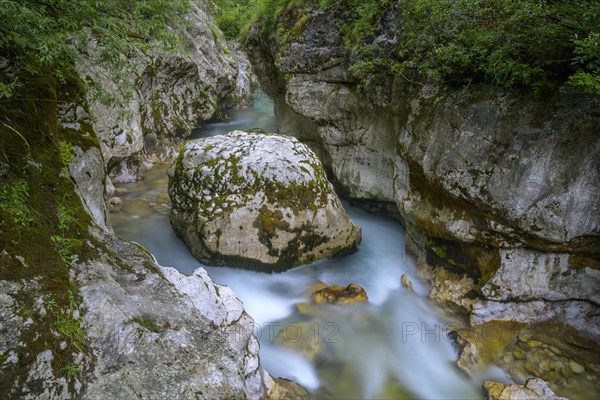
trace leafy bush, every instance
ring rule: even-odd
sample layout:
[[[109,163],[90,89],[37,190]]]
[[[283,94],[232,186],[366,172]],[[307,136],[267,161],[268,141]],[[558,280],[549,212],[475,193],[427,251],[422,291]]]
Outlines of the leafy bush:
[[[590,0],[568,1],[534,0],[401,0],[399,4],[402,16],[404,40],[399,49],[399,56],[405,64],[414,65],[414,69],[425,77],[465,83],[471,81],[484,81],[507,87],[523,87],[537,89],[566,81],[571,74],[580,72],[595,74],[593,64],[599,55],[593,51],[600,24],[600,2]],[[579,72],[573,67],[576,62]],[[578,84],[574,79],[569,81]]]
[[[255,17],[259,6],[262,0],[216,0],[217,10],[215,17],[220,29],[228,40],[240,38],[243,33],[247,32]]]
[[[600,2],[596,0],[305,0],[258,0],[257,17],[265,28],[276,31],[280,12],[290,7],[336,7],[345,12],[346,24],[343,29],[346,45],[354,49],[359,61],[351,68],[360,76],[383,70],[423,80],[429,79],[459,84],[474,82],[485,82],[509,88],[518,87],[536,90],[568,83],[591,93],[600,93]],[[394,54],[383,56],[378,52],[364,52],[363,48],[372,46],[378,23],[382,16],[394,8],[400,31],[396,35],[401,39]]]

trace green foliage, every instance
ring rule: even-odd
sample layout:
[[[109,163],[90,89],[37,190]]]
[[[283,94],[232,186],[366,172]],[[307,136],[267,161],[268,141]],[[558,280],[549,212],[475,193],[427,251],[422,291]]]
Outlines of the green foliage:
[[[80,377],[82,370],[81,372],[81,368],[78,364],[72,363],[68,363],[63,367],[62,371],[63,377],[64,375],[67,379],[72,378],[76,378]]]
[[[262,0],[216,0],[217,10],[215,17],[220,28],[227,40],[239,39],[244,33],[248,31],[255,17]]]
[[[76,250],[81,247],[83,243],[77,239],[66,238],[58,235],[51,236],[51,240],[55,245],[58,253],[60,257],[64,264],[68,266],[72,263],[73,259],[73,255]]]
[[[58,222],[58,229],[63,233],[68,230],[75,221],[75,219],[73,210],[62,204],[57,206]]]
[[[67,141],[61,140],[59,143],[59,154],[62,161],[64,165],[64,167],[62,171],[66,174],[67,172],[67,168],[74,158],[74,153],[73,153],[71,144]]]
[[[573,63],[581,68],[569,78],[569,83],[574,86],[579,87],[586,92],[600,94],[600,32],[595,32],[582,39],[574,39],[575,48],[574,52],[576,56]]]
[[[317,0],[261,0],[256,12],[263,28],[279,33],[279,37],[288,38],[289,20],[284,24],[278,19],[283,12],[294,7],[319,7],[323,9],[333,7],[343,10],[346,22],[343,31],[346,45],[354,49],[359,59],[352,69],[360,78],[375,72],[385,71],[416,80],[433,80],[462,85],[474,82],[485,82],[508,88],[519,87],[535,91],[568,83],[590,93],[600,93],[600,2],[595,0]],[[401,39],[395,49],[388,49],[384,52],[372,48],[378,24],[382,16],[393,8],[398,27],[397,37]],[[304,14],[296,14],[298,21]]]
[[[27,205],[27,200],[29,196],[27,182],[23,180],[20,180],[11,185],[3,184],[0,188],[0,211],[7,213],[15,224],[23,227],[28,226],[33,222],[33,219],[30,211]]]
[[[593,52],[600,23],[600,2],[594,1],[484,0],[401,0],[404,38],[397,54],[403,63],[427,78],[465,83],[472,81],[490,82],[505,87],[525,87],[533,90],[564,82],[573,72],[573,62],[577,62],[583,73],[594,73],[593,62],[599,55]],[[582,41],[572,40],[578,37],[586,37]]]
[[[56,300],[52,299],[48,299],[48,300],[44,302],[44,304],[47,309],[51,311],[58,306]]]
[[[54,327],[58,333],[68,338],[71,345],[78,351],[83,351],[84,341],[84,334],[81,325],[82,322],[81,317],[77,318],[73,318],[73,316],[71,312],[67,313],[61,313],[56,316],[55,323]]]
[[[71,76],[77,76],[75,69],[75,59],[78,53],[86,51],[92,37],[100,49],[98,61],[101,64],[115,66],[117,70],[125,67],[128,63],[127,56],[134,48],[145,49],[157,46],[166,49],[173,49],[178,42],[174,33],[166,28],[167,21],[175,25],[184,23],[183,13],[189,8],[189,0],[44,0],[0,0],[0,54],[9,60],[9,68],[16,73],[0,76],[0,97],[11,97],[15,89],[38,77],[50,74],[61,83]]]
[[[393,2],[393,0],[343,0],[339,1],[331,0],[320,0],[321,6],[328,5],[342,6],[350,11],[350,15],[349,22],[344,26],[343,31],[347,45],[351,45],[362,41],[375,33],[376,23],[386,10]]]

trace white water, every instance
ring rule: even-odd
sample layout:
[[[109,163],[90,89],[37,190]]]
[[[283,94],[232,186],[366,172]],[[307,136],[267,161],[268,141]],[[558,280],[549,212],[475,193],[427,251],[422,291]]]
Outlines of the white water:
[[[256,323],[255,331],[261,344],[261,363],[272,375],[293,379],[319,394],[337,398],[382,398],[463,399],[482,398],[480,383],[471,380],[458,370],[454,363],[457,355],[454,346],[447,340],[445,328],[451,321],[427,299],[428,287],[417,275],[415,263],[404,251],[404,230],[397,222],[347,207],[349,214],[363,228],[363,241],[356,253],[273,274],[222,267],[205,267],[215,282],[232,287]],[[170,226],[167,215],[154,214],[141,218],[130,212],[112,214],[115,231],[123,238],[139,242],[155,255],[161,265],[174,267],[187,275],[202,264],[190,255],[183,243],[177,239]],[[295,312],[295,304],[308,301],[307,289],[317,281],[343,286],[353,282],[364,287],[369,297],[369,304],[346,306],[324,306],[307,316]],[[232,111],[233,122],[229,123],[210,123],[193,134],[198,137],[257,127],[272,131],[276,128],[271,101],[262,94],[251,109]],[[299,354],[274,342],[275,334],[281,329],[294,339],[297,335],[321,335],[321,353],[328,355],[315,365]],[[122,185],[127,191],[122,199],[142,198],[151,199],[166,188],[165,168],[156,168],[148,173],[145,182]],[[413,283],[414,294],[399,286],[401,274],[406,274]]]

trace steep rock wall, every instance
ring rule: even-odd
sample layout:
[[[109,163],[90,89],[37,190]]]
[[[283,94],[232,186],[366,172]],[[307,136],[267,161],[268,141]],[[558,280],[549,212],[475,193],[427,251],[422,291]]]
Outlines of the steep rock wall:
[[[256,72],[264,89],[275,99],[276,111],[283,133],[295,135],[312,145],[329,167],[334,180],[347,197],[365,202],[394,203],[423,265],[422,271],[433,281],[432,296],[473,312],[474,323],[497,318],[537,322],[555,317],[572,323],[598,338],[599,306],[600,180],[600,98],[579,94],[568,88],[539,95],[506,91],[483,85],[455,88],[432,83],[416,83],[406,77],[378,73],[359,81],[350,71],[355,56],[343,43],[344,14],[332,9],[326,12],[310,9],[283,12],[274,27],[254,27],[246,44]],[[375,40],[382,46],[397,44],[397,28],[391,24],[395,18],[385,15],[380,22]],[[518,313],[514,302],[520,303]]]
[[[91,88],[90,93],[102,93],[90,98],[94,129],[98,135],[111,180],[115,182],[130,182],[139,179],[143,174],[145,162],[159,162],[171,159],[174,147],[190,134],[191,130],[210,118],[221,108],[249,104],[252,100],[252,86],[255,81],[245,54],[232,44],[230,49],[211,14],[210,5],[202,0],[191,3],[191,11],[186,17],[188,25],[171,27],[183,43],[180,51],[168,53],[156,50],[128,55],[128,60],[134,67],[129,71],[111,69],[97,62],[99,50],[93,39],[90,39],[88,52],[80,56],[78,62],[81,75]],[[129,99],[123,98],[123,86],[115,84],[117,75],[123,81],[132,85]],[[117,103],[104,101],[111,96],[121,100]]]

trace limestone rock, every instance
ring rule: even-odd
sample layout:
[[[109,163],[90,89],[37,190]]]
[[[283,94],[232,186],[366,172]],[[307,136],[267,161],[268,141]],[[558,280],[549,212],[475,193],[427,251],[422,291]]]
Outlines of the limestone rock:
[[[562,254],[543,252],[522,248],[520,249],[500,250],[500,266],[494,275],[481,290],[489,300],[504,301],[511,299],[524,300],[534,298],[555,301],[573,299],[587,300],[600,306],[600,270],[588,267],[570,266],[569,254]]]
[[[114,196],[116,197],[111,197],[108,201],[109,212],[117,212],[121,210],[123,206],[123,201],[120,197]]]
[[[109,251],[85,263],[76,265],[77,277],[84,308],[84,331],[94,363],[93,368],[86,380],[84,397],[89,399],[172,398],[225,398],[254,399],[265,398],[275,383],[260,366],[258,357],[259,345],[253,334],[254,321],[243,311],[241,303],[229,288],[215,285],[202,268],[187,278],[172,268],[159,268],[141,248],[106,235],[103,239]],[[126,263],[127,269],[120,268],[117,260]]]
[[[245,105],[252,101],[252,77],[247,59],[241,51],[231,52],[209,9],[209,5],[203,1],[191,1],[186,26],[174,26],[169,28],[181,39],[185,51],[170,53],[154,50],[145,53],[139,52],[127,55],[134,69],[127,71],[113,71],[110,67],[98,62],[99,49],[93,38],[89,39],[87,52],[78,56],[78,68],[83,79],[117,98],[124,90],[113,78],[117,73],[124,75],[122,80],[134,83],[131,93],[131,99],[121,105],[109,105],[90,97],[90,112],[94,116],[93,127],[100,141],[100,147],[110,176],[115,183],[132,182],[142,178],[146,162],[167,161],[173,154],[172,148],[203,121],[211,118],[220,107],[227,105],[233,106],[238,101]]]
[[[367,302],[368,300],[367,294],[363,288],[355,284],[350,284],[346,287],[341,287],[336,285],[332,285],[316,291],[311,295],[312,299],[315,304],[350,304],[363,302]]]
[[[214,264],[226,264],[252,268],[283,269],[329,257],[345,250],[353,249],[360,240],[360,228],[350,220],[327,179],[320,162],[313,152],[295,139],[283,136],[235,131],[228,134],[187,142],[169,172],[169,195],[172,201],[171,223],[176,233],[182,237],[194,256],[204,262]]]
[[[237,42],[233,41],[228,44],[229,49],[233,52],[237,60],[237,64],[238,68],[235,88],[224,100],[224,107],[246,107],[252,105],[254,92],[259,86],[258,78],[254,73],[248,57]]]
[[[432,273],[432,295],[447,304],[454,303],[463,312],[475,311],[473,320],[516,320],[524,322],[555,318],[574,325],[598,338],[598,264],[600,172],[600,99],[565,87],[543,96],[476,84],[463,89],[427,82],[414,82],[408,77],[376,72],[361,80],[353,76],[351,66],[360,58],[344,45],[343,25],[348,21],[341,8],[311,8],[299,4],[294,12],[282,14],[272,26],[257,26],[252,29],[246,44],[263,88],[273,97],[280,130],[308,141],[333,173],[336,182],[350,198],[394,203],[407,230],[407,240],[423,265],[425,261],[435,270],[447,269],[448,274]],[[397,7],[388,7],[380,18],[372,42],[378,49],[377,57],[394,56],[403,34]],[[467,298],[467,294],[478,292],[482,286],[486,301]],[[302,19],[302,29],[288,35],[290,29]],[[437,238],[446,246],[435,248]],[[443,278],[454,274],[449,285]]]
[[[297,384],[292,381],[285,379],[277,378],[273,387],[268,397],[269,400],[286,400],[290,399],[301,400],[311,400],[315,398],[309,391]]]
[[[85,151],[76,145],[73,149],[74,153],[74,158],[68,167],[69,173],[75,183],[75,190],[87,211],[90,215],[97,226],[106,231],[112,231],[108,215],[108,211],[106,203],[105,187],[103,183],[105,175],[104,163],[101,153],[97,147],[91,147]]]
[[[540,379],[529,379],[525,385],[514,385],[516,384],[507,385],[499,382],[491,381],[486,381],[483,385],[488,394],[488,400],[495,400],[568,400],[564,398],[556,396],[554,392],[548,387],[547,383]]]

